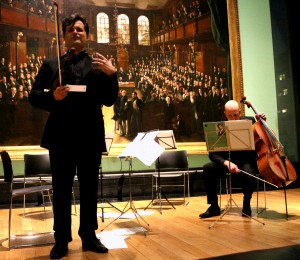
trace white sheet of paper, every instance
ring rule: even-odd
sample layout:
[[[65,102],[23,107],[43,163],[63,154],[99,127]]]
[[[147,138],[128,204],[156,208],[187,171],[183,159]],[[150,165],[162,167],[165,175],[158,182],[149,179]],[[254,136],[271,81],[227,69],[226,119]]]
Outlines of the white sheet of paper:
[[[105,245],[108,249],[113,249],[128,248],[128,247],[125,241],[128,237],[128,236],[119,235],[117,234],[113,231],[104,231],[99,234],[97,234],[97,236],[101,241],[101,243]]]
[[[67,84],[66,86],[68,87],[70,92],[86,92],[86,85],[71,85]]]
[[[139,133],[138,134],[134,140],[130,143],[128,145],[124,151],[119,155],[119,158],[134,157],[138,158],[138,159],[146,165],[149,166],[164,152],[165,148],[164,148],[155,141],[155,139],[159,131],[151,131],[153,132]]]
[[[100,233],[95,235],[101,240],[101,242],[109,249],[113,249],[128,248],[128,247],[125,240],[129,237],[125,235],[127,235],[134,234],[138,232],[143,232],[147,231],[145,228],[141,227],[131,227],[133,228],[128,228],[114,229],[111,231],[103,231]]]

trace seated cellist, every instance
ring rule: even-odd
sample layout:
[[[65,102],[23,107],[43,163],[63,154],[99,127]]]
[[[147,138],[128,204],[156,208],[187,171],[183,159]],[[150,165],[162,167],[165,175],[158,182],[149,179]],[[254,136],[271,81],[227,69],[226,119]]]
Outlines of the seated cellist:
[[[223,177],[225,178],[227,173],[230,172],[234,178],[237,178],[241,185],[244,194],[242,216],[251,216],[251,208],[250,203],[256,182],[256,179],[246,174],[240,173],[240,169],[254,176],[258,173],[257,160],[257,154],[255,150],[245,151],[230,151],[230,163],[229,160],[229,152],[210,152],[209,155],[210,162],[204,165],[203,169],[204,175],[204,182],[207,195],[207,202],[211,206],[204,212],[199,215],[200,218],[207,218],[220,215],[221,211],[218,204],[217,183],[217,179]],[[240,116],[239,103],[233,100],[229,100],[225,105],[224,110],[224,114],[227,120],[244,120],[242,119],[251,120],[254,124],[256,121],[254,117],[250,117]],[[260,113],[255,116],[266,120],[264,113]]]

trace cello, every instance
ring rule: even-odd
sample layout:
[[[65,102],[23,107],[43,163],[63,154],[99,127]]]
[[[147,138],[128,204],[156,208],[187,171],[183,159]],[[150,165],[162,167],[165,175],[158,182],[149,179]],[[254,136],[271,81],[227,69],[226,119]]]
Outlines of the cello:
[[[286,156],[283,151],[284,147],[283,146],[275,135],[272,129],[270,129],[265,121],[261,118],[259,118],[258,121],[253,124],[254,139],[255,145],[255,149],[257,153],[257,163],[260,173],[264,178],[266,180],[278,186],[284,188],[291,183],[297,179],[297,174],[293,166]],[[252,104],[243,97],[240,102],[246,105],[254,111],[255,115],[259,115],[257,111]]]

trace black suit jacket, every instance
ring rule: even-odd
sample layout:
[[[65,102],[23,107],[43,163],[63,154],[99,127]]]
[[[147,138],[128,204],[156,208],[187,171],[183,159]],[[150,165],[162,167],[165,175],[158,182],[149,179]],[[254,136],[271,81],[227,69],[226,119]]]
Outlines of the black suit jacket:
[[[6,83],[6,87],[7,86],[6,88],[4,84],[1,80],[0,85],[0,91],[2,92],[2,96],[4,100],[7,100],[11,91],[10,90],[11,87],[9,83]]]
[[[41,146],[48,149],[55,148],[59,149],[69,147],[69,149],[93,149],[96,153],[106,152],[104,123],[101,105],[112,106],[115,102],[118,96],[119,87],[116,74],[109,77],[101,71],[96,71],[92,69],[92,60],[87,54],[83,56],[84,62],[82,77],[75,82],[68,73],[62,73],[62,85],[70,84],[87,85],[86,92],[69,92],[66,98],[60,101],[56,101],[53,96],[53,76],[57,71],[58,65],[56,59],[45,60],[41,67],[34,83],[33,88],[29,96],[29,102],[34,106],[50,112],[44,131],[41,142]]]

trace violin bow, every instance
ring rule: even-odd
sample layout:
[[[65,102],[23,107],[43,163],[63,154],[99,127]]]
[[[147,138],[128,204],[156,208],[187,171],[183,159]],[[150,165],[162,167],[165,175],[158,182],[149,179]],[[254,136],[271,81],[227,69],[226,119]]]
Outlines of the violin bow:
[[[55,10],[54,14],[56,26],[56,46],[57,50],[58,66],[58,74],[59,86],[63,85],[62,84],[61,66],[61,52],[60,45],[59,22],[58,9],[58,5],[54,0],[54,6]]]

